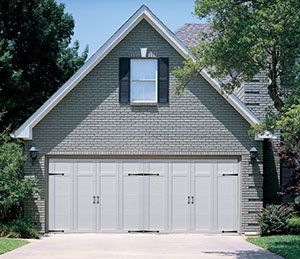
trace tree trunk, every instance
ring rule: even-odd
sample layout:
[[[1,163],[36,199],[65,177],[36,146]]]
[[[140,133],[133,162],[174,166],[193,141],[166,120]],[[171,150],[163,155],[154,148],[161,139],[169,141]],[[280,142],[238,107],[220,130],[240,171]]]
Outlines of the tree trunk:
[[[269,85],[268,86],[268,91],[269,95],[273,101],[274,103],[275,108],[279,111],[282,109],[283,105],[283,100],[279,97],[278,88],[278,82],[279,78],[278,71],[278,66],[277,51],[275,46],[271,53],[272,63],[271,62],[270,67],[269,76],[271,81]]]

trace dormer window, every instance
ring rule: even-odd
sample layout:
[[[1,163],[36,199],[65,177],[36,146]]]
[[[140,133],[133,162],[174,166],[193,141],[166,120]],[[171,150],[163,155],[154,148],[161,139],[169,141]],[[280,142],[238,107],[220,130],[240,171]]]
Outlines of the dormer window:
[[[141,59],[120,58],[119,65],[119,99],[120,103],[129,103],[133,105],[137,105],[141,104],[143,105],[161,103],[167,103],[169,100],[169,62],[168,58],[148,59]]]
[[[131,59],[130,90],[130,103],[157,103],[157,96],[158,98],[157,89],[158,85],[157,80],[158,75],[157,66],[157,59]]]

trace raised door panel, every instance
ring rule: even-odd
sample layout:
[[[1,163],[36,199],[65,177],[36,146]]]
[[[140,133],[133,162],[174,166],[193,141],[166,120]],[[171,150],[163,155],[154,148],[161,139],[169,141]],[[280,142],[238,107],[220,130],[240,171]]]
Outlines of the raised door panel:
[[[73,228],[72,199],[73,193],[73,163],[68,162],[54,161],[50,160],[49,165],[49,230],[58,230],[71,231]]]
[[[76,230],[80,232],[90,232],[96,229],[95,215],[96,203],[95,191],[96,179],[96,171],[95,166],[96,166],[95,162],[82,161],[77,163],[77,170],[75,192],[76,193],[75,204]]]
[[[218,163],[217,190],[218,190],[217,197],[217,230],[222,231],[238,231],[238,187],[237,164],[235,163]]]
[[[123,230],[131,231],[134,230],[139,230],[143,229],[143,176],[137,176],[134,174],[140,173],[142,169],[139,163],[123,163],[122,168],[123,166],[123,171],[122,194],[122,202]]]
[[[185,232],[190,231],[190,204],[188,204],[188,196],[190,196],[190,163],[175,163],[175,162],[171,164],[171,202],[172,206],[171,211],[171,230],[175,232]]]
[[[99,230],[105,231],[112,230],[117,230],[118,226],[118,207],[117,209],[118,204],[117,200],[118,194],[118,187],[117,189],[118,182],[117,171],[118,163],[102,162],[99,165],[99,171],[98,178],[99,180],[97,186],[100,182],[100,188],[97,193],[97,201],[99,207],[98,211],[100,215],[100,219],[98,216],[98,226]]]
[[[194,192],[193,207],[192,205],[193,211],[193,217],[194,215],[193,221],[194,225],[193,227],[194,231],[201,232],[208,232],[212,230],[213,226],[213,183],[212,173],[213,173],[213,163],[195,163],[194,180],[192,178],[192,184],[194,189],[193,194]]]
[[[144,207],[145,220],[144,227],[147,230],[152,230],[165,231],[167,228],[167,187],[166,183],[167,173],[166,175],[167,169],[167,163],[157,163],[153,162],[148,164],[146,172],[154,175],[146,177],[145,178],[147,186],[144,191],[144,196],[145,194],[146,199]]]

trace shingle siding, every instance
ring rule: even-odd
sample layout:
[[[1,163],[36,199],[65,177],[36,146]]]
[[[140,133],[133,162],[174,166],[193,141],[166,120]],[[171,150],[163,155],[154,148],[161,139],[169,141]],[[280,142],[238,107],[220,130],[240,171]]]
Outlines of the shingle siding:
[[[25,141],[26,152],[34,144],[39,150],[39,159],[33,164],[28,159],[24,168],[27,177],[34,176],[39,180],[39,186],[43,191],[37,195],[34,202],[28,202],[26,208],[27,213],[32,214],[37,225],[42,231],[46,231],[47,197],[46,155],[113,155],[161,155],[168,156],[181,155],[185,157],[191,156],[220,157],[236,157],[241,159],[241,221],[242,231],[258,231],[257,218],[255,213],[262,205],[262,164],[250,165],[249,160],[249,149],[253,146],[257,147],[260,160],[262,160],[262,142],[254,142],[254,137],[248,135],[249,125],[233,107],[202,78],[193,79],[188,87],[180,97],[175,96],[173,90],[175,79],[170,73],[170,93],[169,102],[152,107],[136,107],[119,103],[119,70],[119,57],[140,57],[140,47],[147,47],[149,55],[153,57],[169,57],[170,72],[173,68],[182,65],[183,59],[146,21],[142,21],[51,111],[33,128],[33,141]]]

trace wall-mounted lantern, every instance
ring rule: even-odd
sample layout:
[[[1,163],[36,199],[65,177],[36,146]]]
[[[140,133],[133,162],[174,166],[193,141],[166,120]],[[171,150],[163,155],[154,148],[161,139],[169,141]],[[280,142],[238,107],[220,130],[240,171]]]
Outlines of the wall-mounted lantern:
[[[32,160],[33,161],[37,159],[38,153],[38,149],[37,148],[33,146],[33,147],[30,148],[29,153]]]
[[[256,148],[254,147],[252,147],[249,151],[251,162],[253,162],[257,160],[257,156],[258,152]]]

